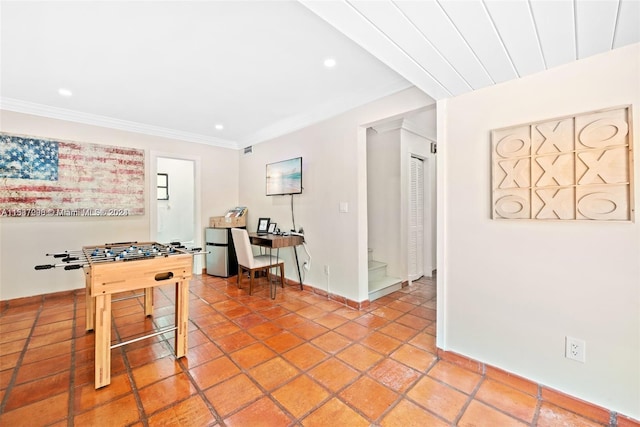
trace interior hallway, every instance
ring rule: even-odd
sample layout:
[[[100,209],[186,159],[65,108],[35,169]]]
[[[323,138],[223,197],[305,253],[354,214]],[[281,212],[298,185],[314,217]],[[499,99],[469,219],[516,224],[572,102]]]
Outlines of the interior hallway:
[[[84,290],[58,295],[17,300],[21,305],[3,305],[0,320],[0,426],[176,425],[189,426],[219,425],[224,426],[452,426],[607,426],[577,414],[579,407],[565,409],[537,398],[538,388],[493,369],[479,374],[437,357],[435,344],[436,282],[425,278],[372,303],[367,310],[357,311],[290,285],[279,289],[275,300],[270,300],[265,278],[258,281],[253,296],[248,295],[248,280],[243,289],[236,289],[235,277],[228,280],[203,275],[191,280],[189,356],[175,360],[172,335],[152,338],[112,350],[112,383],[103,389],[93,390],[93,333],[85,333]],[[126,339],[154,328],[173,324],[173,286],[156,288],[154,317],[143,320],[142,297],[113,303],[114,338]],[[617,426],[628,425],[620,417]]]

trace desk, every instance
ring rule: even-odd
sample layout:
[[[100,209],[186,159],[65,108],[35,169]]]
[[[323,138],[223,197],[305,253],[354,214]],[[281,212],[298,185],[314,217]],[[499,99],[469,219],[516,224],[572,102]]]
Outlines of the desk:
[[[285,247],[293,247],[298,275],[301,291],[303,287],[297,252],[297,246],[304,243],[304,237],[297,235],[286,235],[288,236],[269,234],[259,235],[254,232],[250,232],[249,235],[251,244],[271,249],[277,249]]]

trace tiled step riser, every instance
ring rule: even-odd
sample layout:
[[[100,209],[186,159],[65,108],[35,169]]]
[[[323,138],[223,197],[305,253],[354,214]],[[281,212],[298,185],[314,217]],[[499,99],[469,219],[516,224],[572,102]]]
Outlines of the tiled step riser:
[[[374,280],[370,278],[368,286],[369,296],[369,301],[372,301],[386,295],[401,289],[402,287],[402,281],[400,278],[387,276],[385,275],[381,277]]]
[[[369,301],[375,300],[398,290],[401,289],[401,279],[387,276],[387,264],[382,262],[376,261],[370,259],[368,263],[368,279]],[[369,252],[371,256],[371,249]]]
[[[368,277],[370,282],[384,278],[387,274],[387,270],[386,265],[385,265],[381,267],[377,267],[370,269],[369,268],[369,273]]]
[[[382,279],[387,275],[387,264],[383,262],[372,260],[368,261],[368,280],[369,282]]]
[[[380,298],[402,289],[402,284],[403,283],[399,282],[382,288],[380,288],[373,290],[370,287],[369,294],[369,301],[373,301]]]

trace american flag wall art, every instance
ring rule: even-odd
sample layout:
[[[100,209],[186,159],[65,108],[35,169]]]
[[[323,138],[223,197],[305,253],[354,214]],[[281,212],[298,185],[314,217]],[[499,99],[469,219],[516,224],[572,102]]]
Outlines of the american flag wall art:
[[[144,198],[145,178],[144,150],[95,144],[60,141],[36,137],[0,133],[0,216],[124,216],[144,214]]]

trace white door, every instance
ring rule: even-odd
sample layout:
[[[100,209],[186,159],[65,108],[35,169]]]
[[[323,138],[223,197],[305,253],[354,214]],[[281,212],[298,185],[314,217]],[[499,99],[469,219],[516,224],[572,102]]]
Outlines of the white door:
[[[163,183],[167,184],[168,188],[165,194],[168,198],[164,199],[158,195],[157,206],[157,240],[162,243],[179,242],[192,246],[195,242],[195,183],[194,179],[195,169],[194,161],[173,158],[157,157],[157,174],[163,174]]]
[[[416,280],[424,275],[424,215],[425,209],[424,205],[425,201],[424,194],[424,160],[412,156],[410,160],[410,185],[409,208],[409,233],[408,264],[408,275],[409,280]]]

